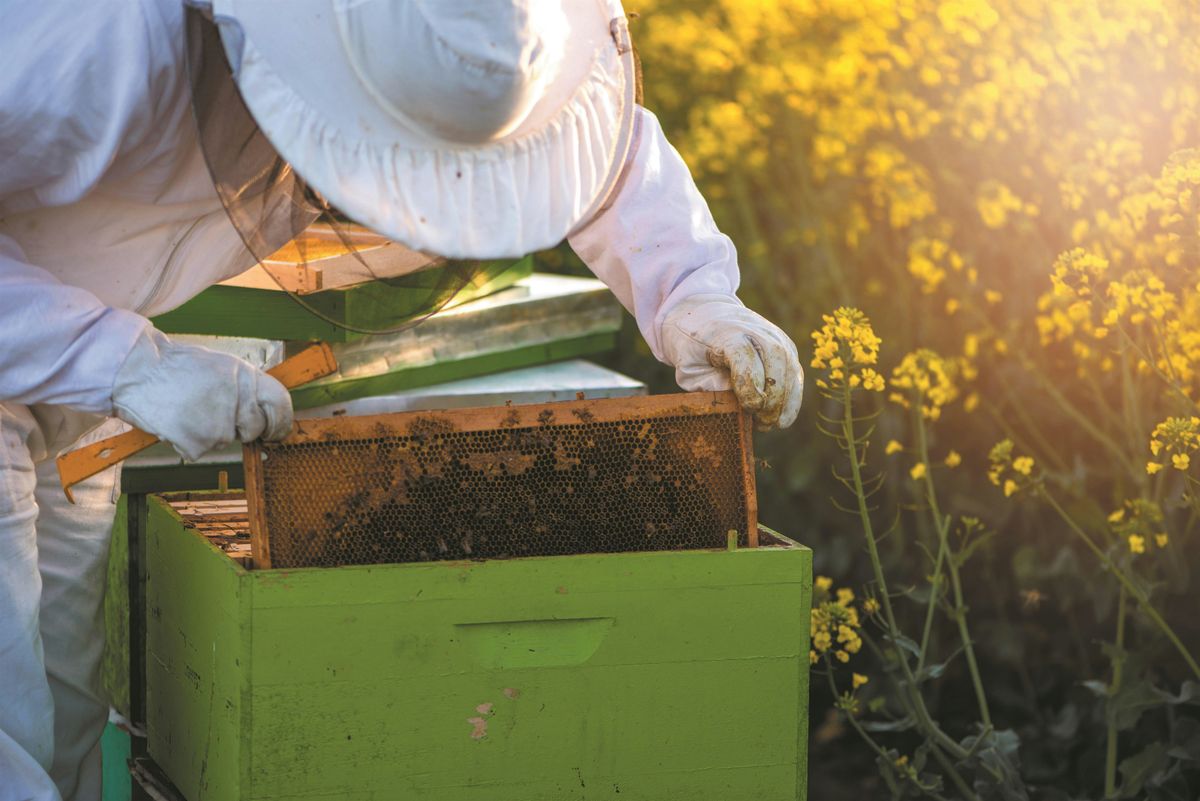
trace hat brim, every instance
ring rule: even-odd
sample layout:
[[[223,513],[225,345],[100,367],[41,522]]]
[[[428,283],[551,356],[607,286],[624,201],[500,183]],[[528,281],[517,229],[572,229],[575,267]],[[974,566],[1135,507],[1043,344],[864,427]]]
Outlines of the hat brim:
[[[437,140],[407,126],[383,109],[360,82],[339,39],[333,0],[216,0],[212,6],[242,97],[264,134],[300,175],[345,214],[361,224],[414,249],[451,258],[513,257],[556,245],[576,227],[590,219],[608,198],[622,169],[631,142],[635,78],[624,15],[618,0],[570,0],[563,4],[570,30],[563,65],[527,118],[512,133],[478,146]]]

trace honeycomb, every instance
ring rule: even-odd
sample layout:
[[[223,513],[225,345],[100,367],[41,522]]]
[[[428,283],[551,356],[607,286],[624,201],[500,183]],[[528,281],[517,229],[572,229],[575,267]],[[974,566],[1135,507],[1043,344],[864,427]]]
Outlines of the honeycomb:
[[[280,443],[258,443],[245,454],[256,565],[279,568],[726,547],[730,530],[744,547],[755,529],[752,461],[746,424],[734,401],[723,393],[695,394],[437,412],[424,412],[299,423],[301,430]]]

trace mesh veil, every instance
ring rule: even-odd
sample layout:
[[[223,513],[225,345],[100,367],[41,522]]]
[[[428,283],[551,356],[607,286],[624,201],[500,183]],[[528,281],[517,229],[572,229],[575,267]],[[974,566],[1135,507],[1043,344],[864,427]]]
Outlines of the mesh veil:
[[[329,254],[325,251],[308,254],[308,239],[300,235],[315,224],[335,234],[343,251],[352,255],[366,275],[380,277],[372,263],[373,251],[356,246],[354,234],[357,227],[313,189],[275,149],[255,121],[240,95],[217,28],[205,10],[187,7],[187,67],[198,138],[213,184],[228,216],[253,258],[260,263],[294,239],[293,257],[303,264]],[[401,318],[382,309],[376,319],[395,319],[395,325],[385,329],[361,329],[329,317],[292,291],[287,293],[308,312],[330,324],[360,334],[394,333],[409,328],[445,306],[482,271],[482,262],[468,260],[443,263],[440,267],[405,276],[380,279],[389,284],[422,293],[416,310]]]

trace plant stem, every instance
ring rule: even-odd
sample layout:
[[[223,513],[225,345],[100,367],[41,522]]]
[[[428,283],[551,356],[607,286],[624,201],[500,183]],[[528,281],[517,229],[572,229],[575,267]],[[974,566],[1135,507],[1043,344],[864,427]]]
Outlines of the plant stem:
[[[1106,713],[1107,723],[1107,735],[1105,769],[1105,799],[1112,799],[1116,797],[1116,781],[1118,745],[1117,719],[1114,700],[1121,687],[1124,659],[1124,643],[1127,591],[1122,584],[1119,596],[1115,646],[1112,657],[1112,679],[1108,692]]]
[[[980,797],[974,792],[970,788],[954,768],[947,757],[935,745],[929,749],[932,754],[949,776],[952,782],[958,790],[962,798],[972,801],[981,801]]]
[[[1038,493],[1057,513],[1074,533],[1097,555],[1103,566],[1115,576],[1125,590],[1135,599],[1142,610],[1175,647],[1195,676],[1200,680],[1200,666],[1167,622],[1153,606],[1145,593],[1132,581],[1067,513],[1055,498],[1043,487],[1039,487]]]
[[[861,725],[855,716],[848,710],[843,710],[847,720],[862,740],[883,760],[889,763],[892,761],[891,756],[870,735]],[[980,801],[977,795],[972,792],[953,766],[937,748],[934,744],[930,751],[936,751],[941,757],[940,762],[952,781],[961,791],[965,791],[964,798]],[[826,674],[831,695],[835,700],[839,697],[837,688],[833,678],[832,667],[826,655]],[[935,798],[942,798],[942,796],[929,792],[917,782],[913,782],[922,794],[931,795]]]
[[[927,430],[921,408],[923,399],[919,393],[915,410],[920,460],[926,465],[925,478],[926,492],[931,514],[939,537],[938,564],[934,573],[935,590],[940,589],[940,563],[945,559],[950,577],[954,601],[953,612],[966,659],[982,722],[988,728],[992,727],[991,717],[968,626],[966,609],[963,599],[959,567],[954,558],[949,556],[949,530],[951,519],[942,514],[938,501],[929,458]],[[928,613],[932,611],[937,599],[936,595],[931,595],[926,624],[930,623]],[[923,641],[919,662],[923,662],[925,654]],[[926,629],[923,640],[929,635]]]
[[[941,580],[942,570],[947,548],[947,533],[938,527],[939,546],[930,583],[930,597],[928,601],[919,649],[917,672],[918,676],[923,669],[931,635],[935,609],[941,590]]]
[[[952,558],[949,563],[952,590],[954,594],[955,616],[967,663],[980,712],[982,723],[987,727],[992,727],[989,709],[971,638],[968,630],[966,609],[963,603],[963,595],[957,566]]]
[[[926,735],[942,745],[958,760],[967,757],[966,750],[941,730],[928,711],[920,692],[918,684],[902,648],[898,645],[898,639],[901,635],[897,624],[875,538],[861,473],[861,468],[855,434],[851,392],[848,386],[843,390],[843,435],[846,452],[849,458],[860,520],[863,530],[886,624],[900,667],[904,674],[918,724]]]

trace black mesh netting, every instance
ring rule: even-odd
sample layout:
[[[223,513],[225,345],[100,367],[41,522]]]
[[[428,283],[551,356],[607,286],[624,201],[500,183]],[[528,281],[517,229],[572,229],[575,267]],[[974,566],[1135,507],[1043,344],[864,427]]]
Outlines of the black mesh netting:
[[[276,151],[243,102],[223,47],[219,29],[203,11],[189,7],[187,31],[188,73],[199,142],[216,190],[230,219],[255,261],[264,261],[294,239],[290,252],[299,265],[328,255],[328,232],[332,232],[343,254],[351,254],[367,277],[381,274],[372,260],[390,257],[383,250],[358,247],[355,235],[357,227],[304,182],[300,174]],[[390,316],[387,308],[363,311],[372,319],[395,319],[394,325],[380,329],[360,329],[331,318],[296,294],[289,293],[295,301],[317,317],[333,325],[363,334],[396,332],[416,324],[451,301],[483,268],[482,262],[466,260],[446,263],[420,274],[385,279],[388,284],[423,293],[415,311]],[[301,236],[307,229],[318,227],[327,235],[318,239]],[[386,296],[382,296],[371,302],[388,303]]]

